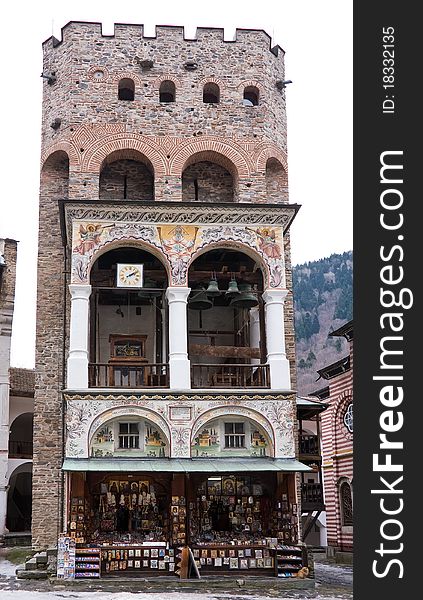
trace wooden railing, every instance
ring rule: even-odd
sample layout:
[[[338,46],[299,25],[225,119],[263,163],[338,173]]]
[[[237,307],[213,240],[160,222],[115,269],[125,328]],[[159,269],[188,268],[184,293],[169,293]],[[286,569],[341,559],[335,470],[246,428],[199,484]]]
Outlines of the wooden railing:
[[[258,364],[192,364],[191,369],[191,380],[193,388],[270,388],[270,371],[268,365]]]
[[[318,436],[311,434],[300,434],[299,439],[299,450],[300,454],[305,455],[313,455],[315,456],[320,454]]]
[[[323,495],[323,488],[321,483],[301,483],[301,489],[302,507],[304,510],[317,509],[323,506],[324,502]]]
[[[165,363],[151,363],[139,364],[117,363],[89,363],[89,387],[146,388],[165,388],[169,387],[169,365]]]
[[[32,458],[33,454],[33,441],[19,441],[9,440],[9,453],[8,451],[9,458]]]

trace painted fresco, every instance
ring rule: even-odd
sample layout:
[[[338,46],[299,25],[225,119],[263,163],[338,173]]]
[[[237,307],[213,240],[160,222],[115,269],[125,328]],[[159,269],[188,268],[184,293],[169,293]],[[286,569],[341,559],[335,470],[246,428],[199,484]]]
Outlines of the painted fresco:
[[[262,457],[270,455],[268,438],[264,431],[251,421],[245,421],[245,447],[235,448],[225,448],[224,423],[230,419],[220,419],[209,423],[199,429],[193,440],[191,447],[191,457],[198,457],[236,456],[243,457]]]
[[[72,241],[72,283],[89,283],[89,269],[96,253],[111,243],[122,240],[122,242],[137,241],[143,242],[145,248],[162,257],[168,268],[171,286],[187,286],[188,269],[191,263],[203,249],[212,249],[213,244],[224,244],[228,247],[247,252],[251,249],[262,257],[265,268],[264,277],[268,286],[272,288],[284,287],[283,237],[281,227],[262,227],[250,228],[246,226],[223,225],[209,226],[177,225],[145,225],[138,223],[95,221],[74,221],[73,222]]]
[[[142,421],[138,422],[139,436],[138,442],[139,448],[119,448],[119,422],[126,422],[123,418],[102,426],[93,436],[90,446],[90,456],[93,458],[102,458],[123,456],[128,457],[128,455],[135,457],[162,458],[168,456],[168,444],[162,431],[155,425],[146,421]]]

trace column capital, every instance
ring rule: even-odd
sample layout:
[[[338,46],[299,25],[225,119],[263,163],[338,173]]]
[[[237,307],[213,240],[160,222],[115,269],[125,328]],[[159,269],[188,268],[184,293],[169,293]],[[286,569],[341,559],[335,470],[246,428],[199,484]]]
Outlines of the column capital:
[[[84,300],[89,298],[91,294],[92,286],[89,284],[69,284],[69,289],[71,296],[72,300],[75,299],[84,299]]]
[[[287,295],[289,291],[288,289],[277,289],[269,288],[263,292],[262,297],[266,305],[273,304],[273,303],[280,304],[284,304]]]
[[[173,287],[171,286],[166,289],[166,297],[169,303],[178,302],[187,302],[188,297],[192,289],[188,287]]]

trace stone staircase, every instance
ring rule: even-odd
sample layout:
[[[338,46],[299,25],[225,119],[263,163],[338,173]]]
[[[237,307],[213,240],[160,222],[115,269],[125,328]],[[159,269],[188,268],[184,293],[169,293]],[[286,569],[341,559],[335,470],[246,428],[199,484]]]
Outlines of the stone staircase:
[[[46,549],[48,550],[38,552],[25,562],[24,568],[18,568],[16,571],[16,577],[19,579],[48,579],[50,575],[56,574],[56,565],[57,549]]]

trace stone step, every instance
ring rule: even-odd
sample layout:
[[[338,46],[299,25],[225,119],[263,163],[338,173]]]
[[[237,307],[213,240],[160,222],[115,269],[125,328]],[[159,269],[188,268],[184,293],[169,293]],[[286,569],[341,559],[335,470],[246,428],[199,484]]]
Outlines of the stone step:
[[[36,563],[41,566],[43,565],[47,565],[48,559],[47,552],[42,552],[35,554],[34,558],[36,559]]]
[[[39,580],[48,578],[48,574],[46,570],[38,569],[27,569],[26,564],[24,569],[16,569],[16,577],[19,579],[37,579]]]
[[[34,556],[25,562],[25,570],[29,571],[36,570],[37,570],[38,567],[37,562],[35,556]]]

